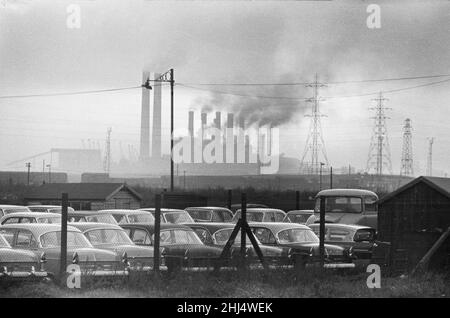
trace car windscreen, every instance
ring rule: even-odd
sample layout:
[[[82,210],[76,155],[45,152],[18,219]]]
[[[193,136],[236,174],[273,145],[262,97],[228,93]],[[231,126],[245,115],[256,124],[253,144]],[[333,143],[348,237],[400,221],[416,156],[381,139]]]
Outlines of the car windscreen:
[[[319,238],[314,233],[312,230],[308,229],[292,228],[294,229],[288,229],[280,231],[277,236],[278,236],[278,240],[280,244],[297,243],[309,243],[313,242],[314,243],[319,242]]]
[[[342,196],[335,196],[331,197],[325,197],[325,213],[362,213],[362,200],[360,197]],[[316,202],[315,211],[317,214],[320,210],[320,198],[317,198]]]
[[[41,217],[37,218],[37,223],[50,224],[57,224],[61,223],[61,217],[59,216],[55,216],[53,217]]]
[[[216,210],[215,212],[214,210],[213,221],[226,222],[231,222],[233,218],[233,214],[229,211],[225,210]]]
[[[164,213],[165,218],[168,223],[172,223],[176,224],[183,223],[193,223],[195,222],[189,214],[185,211],[181,211],[177,212],[168,212]]]
[[[78,232],[74,232],[68,231],[67,234],[67,247],[87,248],[92,247],[88,240],[82,233]],[[53,248],[61,246],[61,231],[56,231],[54,232],[50,232],[43,234],[40,238],[40,242],[43,248]]]
[[[117,224],[117,223],[113,216],[109,214],[99,214],[97,215],[91,215],[85,216],[86,223],[87,222],[104,223],[113,224]]]
[[[212,215],[211,211],[207,210],[189,210],[188,212],[192,218],[196,220],[207,221],[211,221],[212,217]]]
[[[114,244],[121,245],[126,244],[135,245],[132,241],[128,236],[125,231],[117,229],[97,229],[91,230],[86,232],[85,234],[93,246],[108,244]]]
[[[203,244],[201,240],[193,230],[176,229],[172,230],[167,230],[161,231],[160,236],[160,245],[162,246],[178,244]]]
[[[218,230],[218,231],[214,233],[214,239],[217,245],[225,245],[230,237],[234,229],[230,228],[231,229],[226,229]],[[234,244],[240,244],[241,240],[241,232],[239,231],[236,236],[234,240]],[[246,241],[247,245],[251,244],[250,239],[247,234],[246,239]],[[260,243],[256,237],[255,236],[256,241],[260,244]]]
[[[253,211],[251,212],[247,211],[247,221],[250,222],[263,222],[264,217],[264,213],[262,212],[257,212]],[[240,217],[241,219],[241,211],[237,211],[237,212],[234,217],[235,220],[238,220]]]
[[[296,223],[300,223],[304,224],[312,214],[312,213],[308,214],[289,214],[288,217],[289,218],[291,222]]]
[[[128,218],[130,223],[154,223],[154,217],[151,213],[145,212],[144,212],[140,214],[132,214],[128,215]]]

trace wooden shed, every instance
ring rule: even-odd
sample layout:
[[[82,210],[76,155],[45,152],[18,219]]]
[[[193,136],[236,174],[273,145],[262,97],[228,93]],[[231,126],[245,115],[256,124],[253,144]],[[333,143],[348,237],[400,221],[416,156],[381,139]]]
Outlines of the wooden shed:
[[[142,198],[140,194],[126,184],[116,183],[53,183],[42,185],[32,190],[24,197],[28,205],[33,204],[50,204],[61,205],[61,193],[68,193],[69,201],[69,205],[76,210],[90,210],[113,209],[137,209],[141,207]]]
[[[415,179],[379,200],[378,225],[378,237],[380,241],[386,241],[391,243],[388,265],[395,271],[402,265],[406,271],[413,269],[435,243],[447,230],[450,226],[450,178],[425,177],[421,176]],[[442,245],[430,260],[430,266],[434,268],[441,268],[448,265],[450,250],[450,239],[446,239]]]

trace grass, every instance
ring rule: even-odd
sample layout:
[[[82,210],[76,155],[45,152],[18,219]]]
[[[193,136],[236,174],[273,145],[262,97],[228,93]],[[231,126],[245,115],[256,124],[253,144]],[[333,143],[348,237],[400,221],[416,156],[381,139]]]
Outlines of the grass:
[[[82,281],[81,289],[75,290],[59,287],[52,282],[40,283],[26,283],[7,285],[0,289],[0,297],[115,297],[218,297],[223,298],[294,297],[439,297],[450,297],[450,276],[442,274],[429,273],[413,277],[381,277],[381,289],[369,289],[366,284],[367,273],[349,275],[320,271],[313,269],[308,269],[296,279],[292,271],[279,269],[271,272],[266,277],[260,272],[239,273],[235,272],[223,272],[216,276],[205,273],[180,273],[177,277],[157,279],[153,277],[145,276],[134,277],[124,281]]]

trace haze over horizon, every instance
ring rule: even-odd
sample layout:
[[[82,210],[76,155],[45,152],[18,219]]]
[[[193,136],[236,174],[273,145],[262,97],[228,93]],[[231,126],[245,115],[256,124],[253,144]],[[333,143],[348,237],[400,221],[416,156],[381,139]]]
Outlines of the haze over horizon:
[[[39,1],[15,0],[0,9],[0,96],[70,92],[140,86],[143,70],[162,73],[173,67],[175,71],[175,127],[180,128],[179,133],[187,130],[188,110],[195,109],[198,124],[201,110],[231,112],[242,116],[250,123],[269,123],[280,128],[280,151],[287,156],[301,159],[309,127],[310,104],[302,100],[312,96],[312,90],[302,85],[244,86],[198,85],[208,83],[300,83],[313,81],[316,72],[323,83],[450,74],[449,48],[450,12],[448,2],[412,2],[400,1],[394,5],[380,0],[382,28],[367,29],[367,2],[349,1],[318,2],[262,1],[237,2],[169,1],[75,1],[81,7],[81,28],[70,29],[66,27],[68,1]],[[83,140],[93,140],[103,147],[107,128],[112,127],[113,161],[119,161],[121,156],[120,144],[126,151],[128,143],[139,149],[141,90],[137,89],[78,95],[20,98],[0,98],[0,168],[5,171],[9,162],[47,151],[51,148],[81,148]],[[450,79],[450,77],[410,80],[337,84],[330,84],[320,90],[320,96],[328,97],[321,104],[323,134],[330,164],[337,168],[350,164],[358,169],[365,169],[373,127],[373,94]],[[385,94],[389,118],[387,122],[394,175],[399,173],[404,119],[410,118],[413,126],[413,149],[416,175],[425,174],[429,137],[434,137],[433,168],[436,176],[449,173],[450,135],[446,125],[450,117],[450,81],[439,84]],[[166,86],[163,90],[163,153],[169,153],[169,94]],[[279,96],[283,99],[260,98],[236,95]]]

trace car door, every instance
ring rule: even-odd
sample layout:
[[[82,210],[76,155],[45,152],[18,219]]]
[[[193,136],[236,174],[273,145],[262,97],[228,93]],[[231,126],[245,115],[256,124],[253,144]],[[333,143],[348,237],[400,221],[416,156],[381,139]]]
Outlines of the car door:
[[[36,250],[38,246],[37,241],[34,236],[32,232],[27,230],[21,229],[17,231],[17,232],[15,240],[15,247],[17,248],[31,250]]]
[[[207,229],[199,227],[197,228],[193,228],[193,229],[201,240],[205,245],[214,245],[214,243],[212,237],[210,233]]]
[[[17,231],[14,229],[0,229],[0,234],[4,235],[3,236],[8,242],[11,246],[12,247],[14,247],[14,243],[16,234]]]
[[[152,245],[151,237],[150,236],[147,230],[138,228],[134,229],[133,229],[130,234],[130,237],[135,244],[138,245],[144,246],[148,246]]]
[[[265,245],[277,245],[277,243],[275,237],[270,229],[262,227],[252,227],[251,229],[253,233],[260,242]]]

